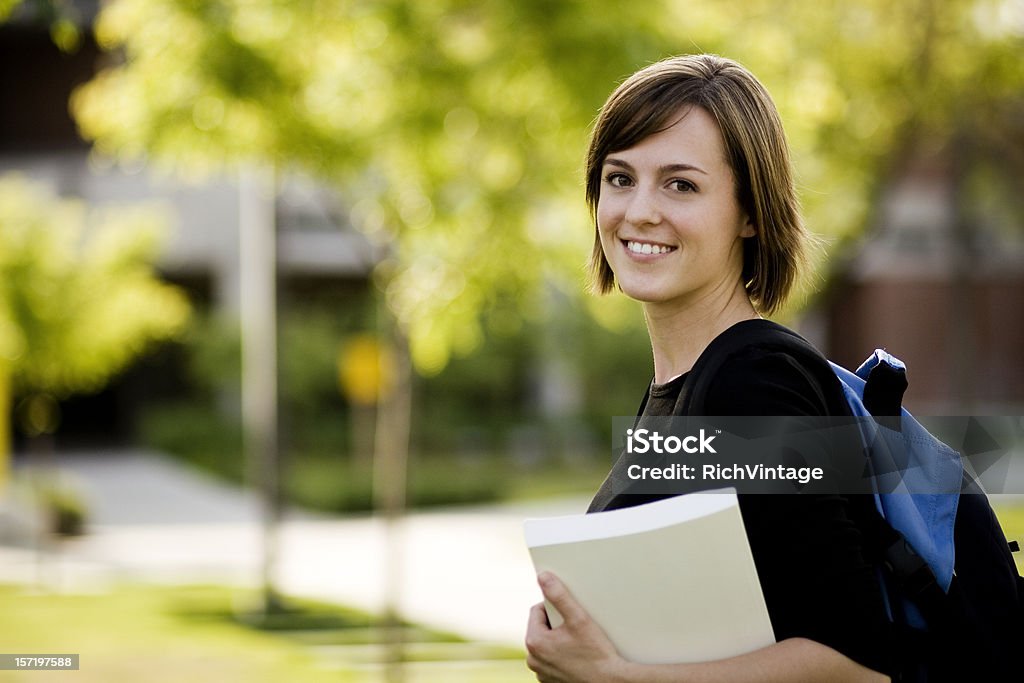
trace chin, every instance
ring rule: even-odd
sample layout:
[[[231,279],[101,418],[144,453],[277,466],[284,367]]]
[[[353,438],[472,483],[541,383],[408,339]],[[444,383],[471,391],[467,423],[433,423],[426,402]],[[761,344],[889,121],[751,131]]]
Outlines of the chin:
[[[642,303],[658,303],[666,301],[671,298],[665,292],[662,288],[651,286],[625,285],[620,284],[621,291],[628,297]]]

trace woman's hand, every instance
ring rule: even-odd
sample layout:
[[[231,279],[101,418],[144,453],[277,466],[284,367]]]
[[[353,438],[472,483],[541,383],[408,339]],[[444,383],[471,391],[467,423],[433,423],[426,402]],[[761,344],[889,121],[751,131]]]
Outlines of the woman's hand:
[[[594,683],[619,681],[625,662],[601,628],[595,623],[558,578],[549,572],[542,572],[538,577],[538,582],[545,597],[563,617],[564,623],[556,628],[550,628],[544,604],[540,602],[531,608],[526,636],[527,664],[541,683]]]
[[[563,583],[548,571],[537,576],[544,596],[564,618],[564,623],[555,629],[550,627],[543,602],[531,608],[526,636],[527,664],[541,683],[625,683],[643,681],[648,683],[711,682],[748,683],[823,681],[870,683],[889,682],[889,677],[868,669],[829,647],[804,638],[792,638],[746,654],[721,660],[684,664],[634,664],[622,658],[604,632],[571,595]]]

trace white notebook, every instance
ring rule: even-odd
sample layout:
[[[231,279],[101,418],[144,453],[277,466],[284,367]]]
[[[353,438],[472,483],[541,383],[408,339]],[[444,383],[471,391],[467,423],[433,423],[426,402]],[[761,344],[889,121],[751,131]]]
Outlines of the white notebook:
[[[525,537],[537,572],[552,571],[608,635],[624,658],[639,663],[669,663],[706,661],[738,655],[772,644],[775,640],[741,517],[735,489],[689,494],[634,507],[598,513],[525,520]],[[548,604],[549,621],[556,627],[562,623],[562,617]]]

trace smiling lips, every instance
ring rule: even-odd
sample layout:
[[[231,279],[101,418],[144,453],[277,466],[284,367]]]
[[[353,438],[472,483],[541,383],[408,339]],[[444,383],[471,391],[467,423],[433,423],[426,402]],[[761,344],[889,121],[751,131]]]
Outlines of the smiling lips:
[[[651,255],[668,253],[676,250],[676,247],[660,244],[628,240],[624,242],[626,247],[630,252],[636,254]]]

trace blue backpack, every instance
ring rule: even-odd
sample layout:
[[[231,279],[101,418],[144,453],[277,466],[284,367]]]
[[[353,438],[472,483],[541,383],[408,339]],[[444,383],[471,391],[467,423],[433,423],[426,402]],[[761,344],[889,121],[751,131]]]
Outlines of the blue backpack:
[[[859,418],[861,437],[877,487],[874,496],[876,513],[858,522],[878,565],[890,615],[902,644],[899,681],[1024,681],[1023,669],[1014,662],[1019,648],[1024,644],[1024,583],[1011,556],[1018,544],[1008,542],[982,489],[965,472],[961,455],[933,435],[901,406],[907,384],[905,364],[880,349],[854,372],[827,361],[810,343],[789,329],[768,321],[751,322],[734,334],[726,333],[715,339],[696,362],[680,392],[675,415],[698,414],[717,371],[729,357],[752,346],[782,351],[802,360],[802,366],[815,372],[822,388],[838,382],[850,414]]]

